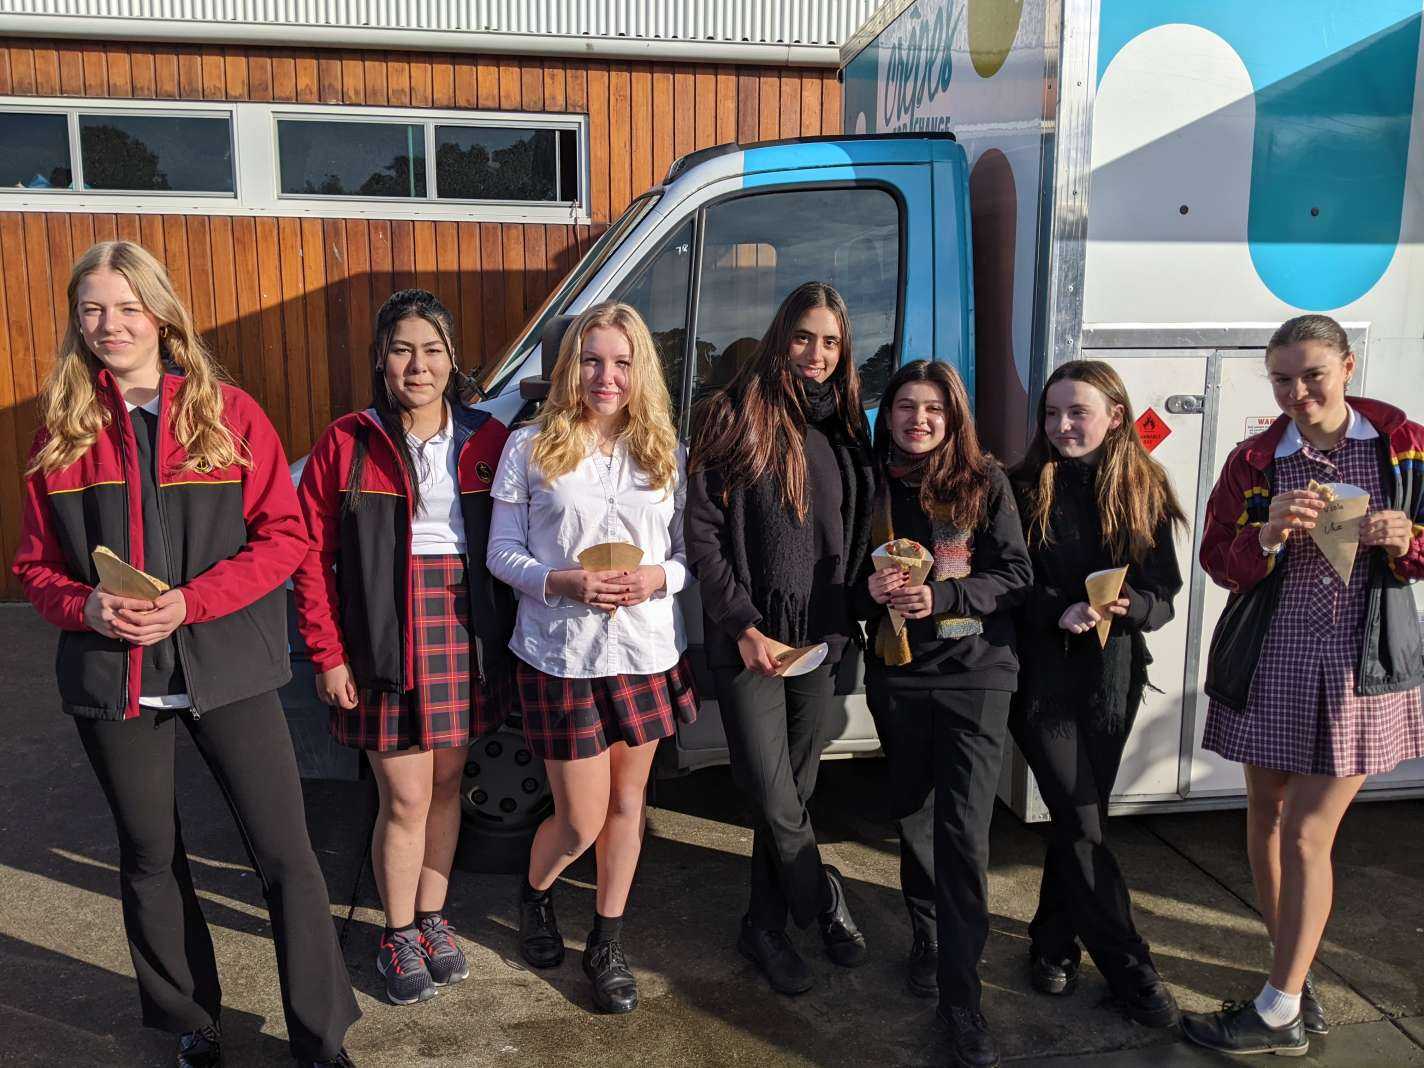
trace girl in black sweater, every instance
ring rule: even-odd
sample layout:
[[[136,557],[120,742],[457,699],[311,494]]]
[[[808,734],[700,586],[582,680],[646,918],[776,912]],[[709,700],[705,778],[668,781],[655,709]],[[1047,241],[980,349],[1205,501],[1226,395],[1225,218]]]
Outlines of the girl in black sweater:
[[[1037,428],[1028,453],[1012,475],[1036,578],[1019,620],[1019,650],[1026,666],[1011,722],[1013,734],[1034,773],[1052,821],[1037,913],[1030,926],[1031,983],[1044,994],[1067,994],[1077,982],[1081,940],[1129,1016],[1148,1026],[1168,1027],[1177,1019],[1176,1003],[1160,979],[1132,919],[1127,885],[1104,839],[1107,809],[1123,751],[1147,680],[1148,653],[1143,635],[1173,618],[1172,601],[1182,584],[1173,541],[1173,524],[1186,523],[1163,468],[1148,455],[1137,434],[1129,399],[1119,375],[1106,363],[1082,360],[1063,365],[1049,377],[1039,403]],[[1119,598],[1104,607],[1086,602],[1085,580],[1089,573],[1128,565]],[[1099,640],[1097,623],[1112,620],[1105,642]]]
[[[940,1014],[950,1029],[957,1064],[982,1068],[998,1064],[997,1049],[980,1010],[981,990],[977,967],[988,933],[987,886],[988,838],[1012,695],[1018,676],[1011,609],[1031,580],[1029,561],[1009,481],[996,460],[981,450],[963,381],[948,364],[920,360],[905,365],[889,380],[876,421],[875,450],[882,482],[872,514],[872,547],[899,538],[912,540],[934,555],[930,572],[917,584],[899,567],[876,571],[867,555],[855,587],[858,615],[868,620],[867,697],[889,765],[890,802],[901,840],[901,879],[914,937],[909,964],[909,987],[920,996],[939,998]],[[890,609],[907,622],[897,631]]]
[[[750,901],[736,944],[780,993],[799,994],[813,985],[811,972],[784,932],[788,916],[803,928],[816,919],[829,956],[844,967],[863,962],[866,944],[849,913],[840,873],[822,863],[806,805],[814,791],[821,752],[833,734],[836,667],[856,629],[846,587],[868,545],[872,472],[867,428],[861,408],[846,305],[832,287],[808,282],[788,295],[747,364],[701,408],[690,457],[685,527],[688,564],[699,581],[705,618],[705,642],[735,779],[755,809]],[[781,677],[777,643],[794,648],[825,642],[827,653],[821,666],[796,677]]]

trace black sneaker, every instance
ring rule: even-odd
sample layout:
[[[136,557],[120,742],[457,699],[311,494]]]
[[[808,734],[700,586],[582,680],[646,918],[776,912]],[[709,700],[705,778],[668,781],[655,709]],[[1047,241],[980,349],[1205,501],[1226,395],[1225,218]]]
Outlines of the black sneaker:
[[[1329,1026],[1317,993],[1313,985],[1313,976],[1308,972],[1301,993],[1300,1012],[1303,1028],[1308,1034],[1323,1035],[1329,1034]]]
[[[1180,1012],[1171,992],[1160,979],[1154,978],[1143,982],[1134,989],[1126,991],[1114,991],[1114,998],[1128,1016],[1139,1024],[1154,1028],[1167,1028],[1176,1025],[1180,1018]]]
[[[829,909],[818,917],[818,925],[828,954],[835,963],[847,967],[853,967],[863,963],[866,957],[866,940],[857,927],[849,912],[842,874],[832,865],[824,865],[824,872],[830,888],[833,903]]]
[[[215,1023],[199,1029],[181,1034],[178,1039],[176,1064],[178,1068],[217,1068],[222,1062],[220,1023]]]
[[[938,943],[922,934],[916,934],[907,963],[907,976],[909,989],[916,995],[922,997],[936,997],[939,991],[937,974],[938,964]]]
[[[343,1047],[335,1059],[315,1060],[295,1058],[296,1063],[302,1068],[355,1068],[355,1062]]]
[[[527,888],[522,889],[519,904],[519,942],[521,957],[533,967],[544,969],[557,967],[564,961],[565,948],[554,911],[551,891],[546,891],[538,897],[528,897]]]
[[[1304,1056],[1308,1053],[1309,1044],[1299,1016],[1289,1024],[1278,1028],[1269,1027],[1260,1017],[1251,1000],[1240,1002],[1225,1002],[1221,1011],[1210,1013],[1184,1013],[1181,1017],[1182,1032],[1187,1038],[1201,1046],[1221,1052],[1236,1054],[1271,1054],[1287,1056]]]
[[[436,997],[437,991],[428,968],[418,932],[410,930],[384,936],[379,948],[376,962],[378,970],[385,980],[387,998],[394,1004],[406,1006]]]
[[[605,1013],[622,1014],[632,1012],[638,1005],[638,992],[635,978],[628,966],[619,941],[614,939],[587,945],[583,958],[583,970],[592,983],[595,1004]]]
[[[1067,995],[1073,991],[1079,978],[1080,962],[1078,958],[1073,956],[1058,958],[1043,955],[1030,947],[1030,974],[1031,984],[1036,991],[1053,996]]]
[[[783,930],[770,930],[753,927],[748,917],[743,917],[736,948],[763,972],[773,989],[782,994],[795,995],[803,993],[812,987],[814,979],[808,966],[789,940]]]
[[[452,928],[440,913],[421,918],[417,927],[421,946],[426,958],[426,964],[432,980],[437,987],[457,983],[468,977],[469,971],[467,960],[453,938]]]
[[[950,1034],[953,1064],[962,1068],[996,1068],[1001,1063],[996,1044],[980,1011],[958,1006],[953,1006],[946,1010],[941,1008],[940,1017],[948,1027]]]

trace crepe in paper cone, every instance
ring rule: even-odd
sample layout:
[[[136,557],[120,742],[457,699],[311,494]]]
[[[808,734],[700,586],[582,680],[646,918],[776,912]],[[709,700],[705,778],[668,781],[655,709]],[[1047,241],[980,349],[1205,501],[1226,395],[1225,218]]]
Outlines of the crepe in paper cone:
[[[823,642],[797,648],[793,648],[768,637],[767,642],[772,648],[772,654],[777,666],[775,674],[779,677],[793,677],[807,674],[822,665],[828,654],[828,644]]]
[[[162,581],[128,564],[106,547],[101,545],[93,550],[92,556],[99,578],[99,586],[106,592],[118,596],[148,601],[153,601],[170,587]]]
[[[578,558],[581,568],[586,571],[631,571],[642,563],[643,552],[640,548],[630,543],[622,542],[609,542],[592,546],[579,553]],[[610,618],[617,613],[617,605],[609,611]]]
[[[1330,492],[1320,494],[1329,501],[1319,515],[1310,535],[1344,583],[1348,583],[1357,552],[1360,526],[1369,505],[1369,495],[1364,489],[1344,483],[1329,483],[1322,487]]]
[[[1085,583],[1088,604],[1099,612],[1103,618],[1094,626],[1101,645],[1105,646],[1112,623],[1112,617],[1108,614],[1106,606],[1118,599],[1128,568],[1123,566],[1098,571],[1086,576]]]
[[[918,586],[923,584],[933,564],[933,556],[924,546],[910,539],[900,538],[887,542],[872,552],[872,561],[877,572],[888,568],[905,568],[908,572],[908,586]],[[905,625],[905,617],[891,607],[889,616],[895,635],[901,634]]]

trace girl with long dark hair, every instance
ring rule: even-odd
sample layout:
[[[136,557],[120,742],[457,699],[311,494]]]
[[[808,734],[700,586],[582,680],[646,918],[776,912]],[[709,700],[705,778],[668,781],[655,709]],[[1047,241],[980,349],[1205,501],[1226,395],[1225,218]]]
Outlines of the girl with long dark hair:
[[[1052,372],[1039,399],[1037,422],[1028,452],[1013,474],[1034,572],[1032,592],[1019,616],[1019,649],[1025,665],[1010,727],[1033,772],[1052,819],[1037,911],[1029,927],[1031,982],[1043,994],[1066,994],[1076,986],[1082,942],[1128,1015],[1147,1026],[1167,1027],[1177,1020],[1176,1002],[1158,976],[1147,945],[1134,926],[1127,884],[1105,839],[1108,803],[1147,680],[1148,655],[1144,636],[1173,618],[1173,599],[1182,586],[1173,539],[1174,529],[1186,522],[1164,469],[1148,455],[1136,432],[1131,402],[1119,375],[1104,362],[1077,359]],[[1091,573],[1127,566],[1120,595],[1105,606],[1088,604],[1085,581]],[[1098,623],[1112,621],[1105,643],[1098,638]]]
[[[300,1064],[349,1065],[342,1038],[359,1015],[331,918],[326,884],[309,841],[295,756],[277,689],[289,680],[284,582],[306,552],[307,541],[280,440],[256,401],[222,378],[162,266],[144,248],[124,240],[95,244],[74,264],[68,288],[69,325],[40,399],[42,422],[27,473],[21,539],[13,568],[41,616],[62,629],[57,658],[59,693],[109,805],[119,838],[119,878],[124,922],[146,1026],[178,1034],[178,1068],[209,1068],[222,1062],[221,989],[214,953],[183,843],[174,791],[176,730],[180,722],[221,787],[263,890],[272,924],[282,1001],[292,1053]],[[92,552],[103,546],[169,587],[152,601],[103,589]]]
[[[390,296],[378,312],[372,354],[372,407],[337,419],[319,438],[303,470],[299,494],[313,544],[295,577],[298,622],[317,671],[317,695],[331,707],[331,731],[337,742],[366,751],[381,798],[372,841],[372,864],[386,919],[376,958],[391,1003],[411,1005],[468,976],[468,965],[443,913],[460,824],[459,789],[469,743],[497,728],[508,713],[509,669],[505,648],[513,618],[511,590],[491,577],[484,562],[491,518],[490,485],[508,431],[497,420],[462,403],[451,314],[432,293],[404,289]]]
[[[830,738],[837,666],[856,632],[847,589],[868,543],[873,477],[867,426],[862,412],[847,308],[834,288],[814,281],[798,287],[784,300],[753,353],[726,388],[711,395],[700,408],[690,459],[687,536],[689,563],[701,586],[707,647],[734,777],[755,809],[750,903],[736,944],[781,993],[800,994],[814,983],[810,969],[784,933],[788,915],[802,928],[816,921],[832,960],[847,967],[863,962],[866,945],[849,912],[842,877],[822,862],[806,805],[815,789],[821,751]],[[797,648],[822,641],[829,647],[824,663],[806,675],[779,677],[776,643]]]
[[[907,975],[913,993],[939,999],[939,1014],[949,1028],[957,1063],[976,1068],[998,1064],[997,1049],[982,1013],[978,963],[988,935],[987,878],[989,829],[1006,737],[1010,700],[1018,679],[1011,611],[1032,577],[1014,500],[1004,470],[980,446],[964,383],[948,364],[921,360],[904,365],[889,379],[876,420],[875,451],[881,484],[873,509],[871,546],[908,539],[934,557],[928,575],[916,583],[903,567],[876,569],[868,555],[861,566],[855,590],[858,615],[868,620],[867,697],[888,762],[891,814],[897,820],[901,849],[901,880],[913,937]],[[892,608],[906,622],[898,630],[890,615]]]

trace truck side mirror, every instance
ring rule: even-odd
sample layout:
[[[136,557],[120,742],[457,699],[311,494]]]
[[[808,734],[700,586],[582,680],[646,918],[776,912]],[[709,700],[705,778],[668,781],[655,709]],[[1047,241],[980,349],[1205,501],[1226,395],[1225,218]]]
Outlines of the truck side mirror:
[[[520,397],[526,401],[541,402],[546,399],[551,387],[550,379],[563,338],[575,317],[566,315],[558,315],[550,318],[545,324],[541,333],[541,376],[522,379],[519,384]]]

